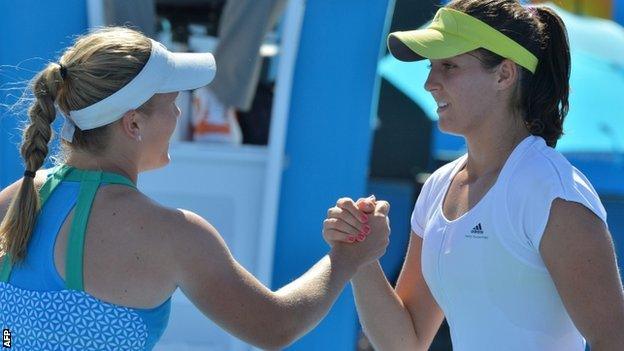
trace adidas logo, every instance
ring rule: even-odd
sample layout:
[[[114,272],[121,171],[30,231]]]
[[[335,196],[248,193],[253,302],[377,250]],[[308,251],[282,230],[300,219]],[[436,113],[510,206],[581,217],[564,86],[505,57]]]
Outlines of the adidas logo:
[[[482,227],[481,223],[478,223],[471,231],[472,234],[483,234],[484,232],[482,228]]]

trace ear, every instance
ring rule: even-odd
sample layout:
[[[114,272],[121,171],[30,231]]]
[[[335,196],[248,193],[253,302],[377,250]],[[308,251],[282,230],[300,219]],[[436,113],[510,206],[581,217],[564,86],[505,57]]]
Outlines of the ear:
[[[506,90],[514,86],[516,82],[519,75],[518,66],[511,60],[506,59],[501,62],[497,68],[496,73],[496,85],[498,90]]]
[[[138,141],[140,141],[141,137],[142,118],[140,113],[135,110],[130,110],[125,113],[121,119],[121,127],[125,135],[131,139]]]

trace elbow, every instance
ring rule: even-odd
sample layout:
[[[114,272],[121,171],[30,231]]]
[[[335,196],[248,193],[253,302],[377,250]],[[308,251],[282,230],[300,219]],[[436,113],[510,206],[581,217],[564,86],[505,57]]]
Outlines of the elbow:
[[[291,345],[316,326],[319,321],[308,315],[310,311],[303,311],[292,307],[292,302],[286,301],[278,298],[273,309],[267,315],[271,316],[270,320],[266,319],[259,329],[262,340],[263,339],[262,343],[258,346],[264,349],[275,350],[283,349]]]
[[[254,344],[258,347],[268,350],[280,350],[289,346],[298,340],[306,331],[296,327],[296,322],[289,318],[281,318],[277,315],[274,315],[274,318],[269,322],[263,324],[262,328],[259,329],[259,337]]]
[[[421,351],[425,351],[429,350],[430,344],[428,345],[417,338],[416,335],[412,335],[408,333],[376,333],[372,334],[364,327],[364,333],[373,347],[374,350],[384,350],[401,351],[406,350]]]
[[[292,344],[298,339],[298,335],[291,333],[286,332],[281,328],[276,328],[276,330],[273,330],[264,335],[268,336],[262,340],[258,340],[254,345],[265,350],[281,350],[288,347]]]
[[[284,304],[280,302],[280,308],[272,314],[272,320],[264,325],[265,346],[268,350],[279,350],[289,347],[314,327],[317,323],[312,324],[309,318],[297,318],[301,313],[290,307],[289,304]]]
[[[272,345],[271,346],[268,350],[281,350],[286,348],[292,345],[298,338],[282,338],[284,339],[277,340],[277,342]]]
[[[291,320],[291,323],[283,323],[276,329],[274,325],[275,332],[273,336],[274,349],[279,350],[288,347],[297,341],[305,332],[295,327]]]
[[[283,346],[279,343],[274,342],[270,341],[267,341],[263,342],[259,342],[253,343],[255,347],[257,347],[263,350],[267,350],[271,351],[276,350],[280,350],[284,348],[286,346]]]
[[[398,340],[373,340],[370,338],[368,339],[374,350],[384,350],[401,351],[405,350],[422,351],[426,351],[429,349],[421,345],[412,342],[408,342],[402,339]]]
[[[624,347],[624,336],[620,335],[616,335],[600,337],[592,338],[586,338],[588,344],[592,350],[622,350],[622,347]]]
[[[293,332],[289,333],[285,333],[283,334],[278,336],[276,345],[276,349],[280,350],[286,348],[290,346],[297,341],[300,337],[299,335]]]
[[[588,344],[592,350],[622,350],[622,347],[624,347],[624,336],[619,328],[617,330],[614,328],[604,328],[608,330],[601,331],[598,335],[584,335]]]

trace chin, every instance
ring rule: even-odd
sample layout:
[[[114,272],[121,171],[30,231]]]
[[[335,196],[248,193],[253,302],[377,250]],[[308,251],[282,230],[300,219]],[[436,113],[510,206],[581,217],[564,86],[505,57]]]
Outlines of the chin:
[[[438,127],[440,131],[446,134],[449,134],[458,136],[462,136],[464,135],[462,131],[460,130],[455,126],[451,125],[448,121],[441,118],[438,121]]]
[[[144,166],[141,171],[146,171],[153,170],[165,167],[166,166],[170,163],[170,158],[168,154],[166,154],[166,156],[157,161],[149,163],[149,164]]]
[[[166,153],[165,157],[162,160],[160,167],[164,167],[168,165],[170,162],[171,161],[169,153]]]
[[[170,158],[168,154],[167,155],[159,160],[159,162],[156,162],[153,168],[153,169],[162,168],[166,166],[170,163]]]

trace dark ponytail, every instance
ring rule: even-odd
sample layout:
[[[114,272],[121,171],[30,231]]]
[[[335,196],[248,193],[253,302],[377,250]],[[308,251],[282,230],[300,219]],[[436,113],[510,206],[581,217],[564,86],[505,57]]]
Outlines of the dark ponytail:
[[[564,23],[561,19],[552,9],[543,6],[535,7],[540,21],[543,25],[542,34],[543,46],[536,72],[530,78],[526,87],[522,86],[521,96],[523,97],[523,103],[527,125],[531,133],[542,136],[549,146],[554,147],[563,133],[563,121],[568,112],[569,81],[571,68],[569,44]]]
[[[530,133],[544,138],[548,146],[554,147],[563,133],[563,122],[568,110],[570,67],[570,52],[566,29],[562,19],[551,9],[544,6],[523,7],[517,0],[456,0],[447,5],[447,7],[466,13],[488,24],[518,43],[534,54],[540,60],[534,74],[518,65],[520,71],[518,91],[512,102],[512,107],[520,112]],[[484,68],[494,68],[502,62],[504,58],[486,49],[477,49],[481,57]]]

